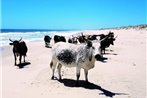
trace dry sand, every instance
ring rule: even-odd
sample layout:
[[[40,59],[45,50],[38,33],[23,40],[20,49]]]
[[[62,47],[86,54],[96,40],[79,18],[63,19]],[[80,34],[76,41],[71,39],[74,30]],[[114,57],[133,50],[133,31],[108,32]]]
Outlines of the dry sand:
[[[29,64],[20,69],[18,66],[14,66],[14,59],[11,46],[6,46],[1,48],[1,52],[0,79],[1,88],[0,91],[1,98],[60,98],[58,97],[65,98],[108,98],[112,96],[115,98],[146,98],[146,30],[141,30],[129,29],[127,30],[123,29],[117,30],[113,29],[112,31],[118,36],[114,43],[115,45],[110,47],[106,52],[107,53],[103,56],[108,58],[107,62],[103,63],[97,61],[95,67],[89,71],[89,80],[91,84],[87,85],[83,82],[84,78],[83,70],[81,70],[80,87],[75,87],[75,81],[76,77],[75,72],[75,68],[70,68],[62,67],[62,73],[63,81],[62,83],[56,80],[51,80],[51,70],[49,65],[51,58],[51,48],[44,48],[44,42],[31,42],[27,43],[29,49],[26,60]],[[108,33],[109,30],[94,30],[92,31],[85,31],[84,34]],[[56,70],[56,76],[58,77]]]

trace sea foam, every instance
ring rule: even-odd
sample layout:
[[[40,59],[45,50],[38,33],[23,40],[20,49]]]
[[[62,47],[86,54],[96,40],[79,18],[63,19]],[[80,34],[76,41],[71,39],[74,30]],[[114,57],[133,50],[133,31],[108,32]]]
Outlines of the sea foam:
[[[52,37],[55,35],[69,36],[74,34],[79,32],[77,31],[59,31],[61,32],[55,31],[38,31],[36,32],[1,32],[0,35],[0,47],[4,46],[9,45],[10,41],[9,42],[9,38],[12,40],[18,40],[22,38],[25,42],[29,42],[34,41],[32,42],[37,41],[44,41],[44,36],[47,35],[51,36]]]

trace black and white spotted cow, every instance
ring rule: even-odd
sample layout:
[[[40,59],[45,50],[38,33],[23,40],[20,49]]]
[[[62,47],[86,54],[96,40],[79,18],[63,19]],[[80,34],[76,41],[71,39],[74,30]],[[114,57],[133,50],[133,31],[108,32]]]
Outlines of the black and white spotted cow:
[[[61,80],[61,69],[62,65],[69,67],[76,67],[77,85],[79,80],[80,75],[80,71],[82,67],[83,68],[85,73],[85,79],[87,83],[88,81],[88,70],[92,69],[93,67],[94,69],[95,64],[95,60],[103,60],[103,58],[100,54],[99,51],[100,53],[99,49],[100,43],[97,43],[97,45],[92,45],[92,42],[88,41],[87,44],[83,44],[77,45],[69,43],[60,42],[55,44],[52,49],[52,57],[50,65],[51,68],[53,73],[52,74],[52,79],[54,79],[54,72],[57,64],[58,73],[59,77],[59,80]]]

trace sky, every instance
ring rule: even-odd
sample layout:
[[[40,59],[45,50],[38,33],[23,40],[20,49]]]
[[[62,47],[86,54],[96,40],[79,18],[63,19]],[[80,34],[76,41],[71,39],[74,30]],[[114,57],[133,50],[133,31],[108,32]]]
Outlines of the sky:
[[[147,15],[146,10],[146,0],[1,0],[1,17],[0,15],[1,21],[1,28],[6,29],[92,29],[105,28],[116,27],[132,25],[145,24],[147,23],[146,18]]]

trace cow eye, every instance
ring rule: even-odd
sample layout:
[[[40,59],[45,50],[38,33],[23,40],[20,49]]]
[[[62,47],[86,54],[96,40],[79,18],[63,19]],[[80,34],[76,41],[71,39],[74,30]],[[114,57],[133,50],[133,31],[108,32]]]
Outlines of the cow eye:
[[[92,49],[95,49],[95,47],[92,47]]]

